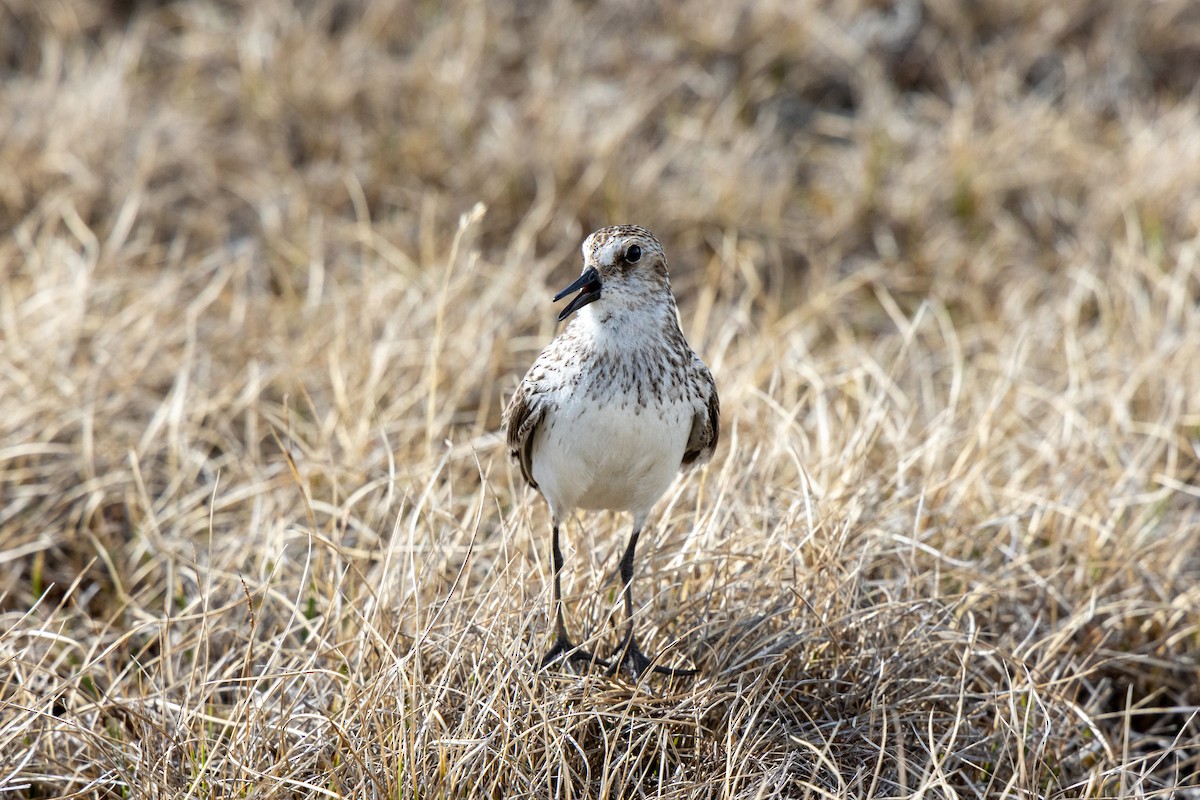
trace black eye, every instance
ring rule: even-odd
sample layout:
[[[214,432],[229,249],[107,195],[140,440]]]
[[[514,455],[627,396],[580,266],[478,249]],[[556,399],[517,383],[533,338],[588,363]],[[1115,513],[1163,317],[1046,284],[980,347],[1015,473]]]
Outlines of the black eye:
[[[628,263],[634,263],[641,259],[642,252],[641,247],[635,244],[628,248],[625,254],[625,261]]]

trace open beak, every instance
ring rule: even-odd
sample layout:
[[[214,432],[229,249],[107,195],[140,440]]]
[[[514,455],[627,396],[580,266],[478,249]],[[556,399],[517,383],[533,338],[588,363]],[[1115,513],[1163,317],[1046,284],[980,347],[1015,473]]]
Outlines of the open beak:
[[[599,299],[601,295],[601,285],[599,273],[595,268],[589,268],[582,273],[578,279],[555,295],[553,299],[556,302],[577,291],[579,292],[558,315],[558,320],[562,321],[579,309]]]

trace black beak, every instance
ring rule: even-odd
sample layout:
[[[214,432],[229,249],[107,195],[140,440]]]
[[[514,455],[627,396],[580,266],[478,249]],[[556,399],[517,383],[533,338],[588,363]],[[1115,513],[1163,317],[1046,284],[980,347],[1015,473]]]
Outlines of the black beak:
[[[556,302],[577,291],[581,292],[558,314],[558,320],[562,321],[579,309],[599,299],[601,295],[601,285],[599,273],[595,268],[589,268],[574,282],[556,294],[553,299]]]

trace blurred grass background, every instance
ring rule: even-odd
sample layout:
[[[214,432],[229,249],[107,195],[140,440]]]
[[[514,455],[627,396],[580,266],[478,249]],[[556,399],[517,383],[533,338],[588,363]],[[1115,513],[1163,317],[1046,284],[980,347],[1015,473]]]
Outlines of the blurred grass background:
[[[1200,8],[1189,0],[685,2],[109,2],[5,0],[0,21],[0,790],[19,796],[772,796],[1185,797],[1200,789]],[[555,328],[549,297],[579,270],[578,244],[594,228],[624,221],[646,225],[665,242],[686,333],[718,377],[726,431],[714,464],[664,500],[643,562],[646,646],[701,668],[694,683],[534,671],[549,630],[545,510],[509,467],[496,431],[504,400]],[[602,515],[579,518],[567,534],[572,626],[608,643],[625,520]]]

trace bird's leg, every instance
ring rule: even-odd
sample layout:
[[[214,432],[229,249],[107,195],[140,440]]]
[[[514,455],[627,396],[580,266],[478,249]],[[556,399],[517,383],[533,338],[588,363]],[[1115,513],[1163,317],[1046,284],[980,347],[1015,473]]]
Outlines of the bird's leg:
[[[544,668],[555,660],[564,657],[571,661],[585,661],[607,667],[607,663],[570,641],[564,622],[560,575],[563,567],[563,558],[559,542],[559,527],[556,521],[553,525],[552,542],[552,553],[554,573],[553,578],[553,602],[555,610],[555,641],[540,663],[540,668]]]
[[[623,584],[624,602],[627,618],[627,627],[625,635],[614,651],[609,670],[612,675],[622,666],[628,666],[635,679],[648,670],[675,677],[684,677],[696,675],[696,671],[691,669],[677,669],[656,665],[642,652],[636,641],[634,630],[633,607],[631,586],[633,577],[633,564],[636,546],[640,533],[640,527],[635,525],[620,563],[620,573]]]

